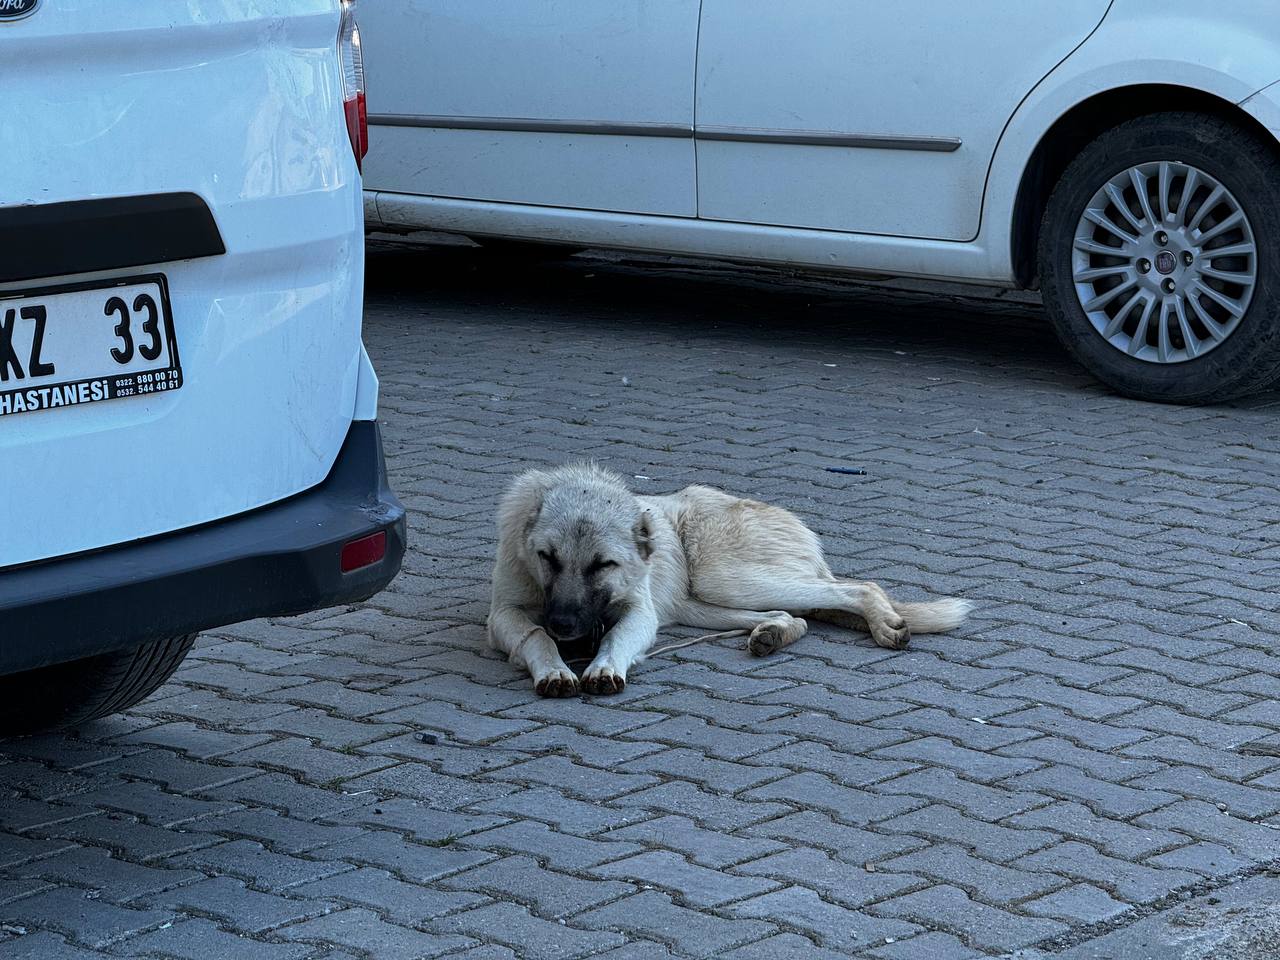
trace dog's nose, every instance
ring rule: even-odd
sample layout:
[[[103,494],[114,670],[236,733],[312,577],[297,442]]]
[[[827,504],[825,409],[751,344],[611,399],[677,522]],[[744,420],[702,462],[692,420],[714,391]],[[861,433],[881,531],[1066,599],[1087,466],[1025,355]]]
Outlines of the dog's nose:
[[[566,614],[552,613],[547,620],[547,629],[558,639],[570,639],[574,633],[576,626],[575,618]]]

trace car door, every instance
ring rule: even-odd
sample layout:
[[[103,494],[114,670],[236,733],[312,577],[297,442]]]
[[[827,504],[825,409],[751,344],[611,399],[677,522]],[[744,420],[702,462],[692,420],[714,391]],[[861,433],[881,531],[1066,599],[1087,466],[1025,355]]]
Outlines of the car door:
[[[367,73],[371,147],[365,170],[366,188],[378,191],[613,211],[691,216],[696,214],[693,124],[693,88],[699,0],[379,0],[359,8]]]
[[[1024,0],[788,0],[703,0],[696,95],[699,215],[703,218],[949,240],[969,240],[977,235],[986,173],[1000,132],[1022,98],[1102,21],[1111,0],[1074,0],[1068,3],[1029,3]]]

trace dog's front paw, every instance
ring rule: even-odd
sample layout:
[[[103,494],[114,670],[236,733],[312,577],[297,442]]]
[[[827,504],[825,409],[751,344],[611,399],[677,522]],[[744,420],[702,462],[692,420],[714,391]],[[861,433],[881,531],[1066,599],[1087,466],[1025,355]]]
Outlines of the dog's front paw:
[[[579,682],[577,677],[570,671],[566,669],[555,670],[535,679],[534,684],[536,693],[542,697],[553,698],[562,698],[576,696],[579,692]]]
[[[871,635],[878,646],[890,649],[905,649],[911,638],[910,630],[905,621],[900,617],[893,617],[871,624]]]
[[[624,689],[626,681],[624,675],[615,670],[612,666],[592,664],[583,675],[582,684],[584,691],[590,694],[609,695],[620,693]]]

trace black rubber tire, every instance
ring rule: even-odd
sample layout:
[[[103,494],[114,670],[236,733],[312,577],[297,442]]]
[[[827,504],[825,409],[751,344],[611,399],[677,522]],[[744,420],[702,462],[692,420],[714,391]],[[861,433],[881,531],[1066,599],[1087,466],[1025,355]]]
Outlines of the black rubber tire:
[[[550,261],[565,259],[583,251],[583,247],[516,239],[476,236],[469,238],[487,251],[503,257],[527,262]]]
[[[196,635],[190,634],[126,650],[0,677],[0,736],[8,737],[47,730],[73,727],[129,708],[151,694],[173,674],[193,645]]]
[[[1066,169],[1048,201],[1040,232],[1039,263],[1044,304],[1055,331],[1070,353],[1092,374],[1118,392],[1140,400],[1188,404],[1220,402],[1263,390],[1280,380],[1280,158],[1275,147],[1247,128],[1223,118],[1190,112],[1169,112],[1144,116],[1116,126],[1089,144]],[[1245,209],[1258,248],[1257,282],[1249,307],[1234,332],[1216,348],[1198,358],[1178,363],[1156,364],[1129,357],[1105,341],[1092,326],[1080,304],[1072,280],[1072,252],[1076,225],[1093,195],[1110,177],[1138,163],[1171,159],[1197,166],[1226,186]]]

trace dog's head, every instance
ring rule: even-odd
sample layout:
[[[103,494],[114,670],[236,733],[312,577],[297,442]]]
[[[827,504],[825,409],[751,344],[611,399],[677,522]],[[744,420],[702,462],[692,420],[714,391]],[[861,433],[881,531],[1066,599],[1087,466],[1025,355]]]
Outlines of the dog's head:
[[[653,519],[616,475],[592,465],[565,467],[547,474],[537,497],[530,501],[523,519],[523,549],[528,567],[541,586],[544,599],[543,624],[555,640],[570,641],[607,632],[624,614],[647,575],[653,548]]]

